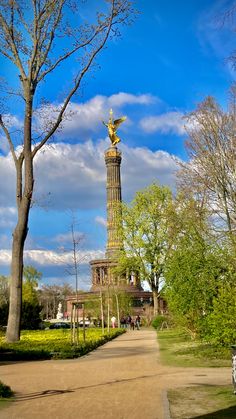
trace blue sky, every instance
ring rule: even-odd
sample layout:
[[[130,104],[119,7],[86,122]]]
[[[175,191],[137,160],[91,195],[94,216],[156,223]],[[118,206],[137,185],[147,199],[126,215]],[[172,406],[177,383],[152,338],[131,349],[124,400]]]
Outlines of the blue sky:
[[[140,13],[133,25],[122,29],[122,37],[109,42],[97,60],[99,67],[86,77],[81,94],[74,98],[71,107],[75,115],[64,124],[62,131],[54,137],[54,143],[37,157],[35,164],[35,186],[34,205],[31,212],[25,257],[25,264],[34,264],[43,274],[43,281],[49,283],[74,282],[73,278],[66,276],[64,263],[65,255],[61,256],[61,248],[69,249],[71,245],[69,229],[72,209],[78,220],[77,231],[84,236],[81,245],[80,286],[85,289],[90,287],[89,259],[103,256],[106,241],[105,186],[106,176],[103,154],[109,143],[106,131],[100,120],[108,118],[108,111],[112,107],[116,116],[127,115],[127,120],[119,131],[121,139],[120,148],[123,154],[122,169],[122,191],[125,202],[131,200],[135,192],[155,181],[168,185],[174,189],[176,165],[174,157],[185,160],[184,141],[186,137],[182,115],[192,110],[206,95],[213,95],[224,107],[227,99],[227,91],[236,76],[227,59],[234,48],[236,39],[233,30],[233,22],[222,25],[222,14],[233,5],[233,1],[185,0],[136,0],[136,6]],[[0,273],[9,274],[11,237],[16,215],[14,196],[14,169],[2,133],[0,133]],[[74,64],[70,63],[52,76],[40,91],[53,104],[60,102],[60,91],[69,82]],[[1,57],[1,76],[10,76],[10,84],[16,86],[17,78],[8,62]],[[14,118],[13,128],[22,126],[21,104],[15,101],[9,112]],[[83,16],[89,18],[99,2],[88,0],[84,7]],[[68,252],[66,256],[67,263],[70,257]]]

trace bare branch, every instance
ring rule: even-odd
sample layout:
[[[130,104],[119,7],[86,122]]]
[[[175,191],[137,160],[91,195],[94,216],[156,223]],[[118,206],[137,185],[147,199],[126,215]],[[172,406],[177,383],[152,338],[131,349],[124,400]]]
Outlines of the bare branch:
[[[14,147],[9,131],[3,121],[2,116],[1,114],[0,116],[0,125],[2,128],[4,132],[8,142],[10,149],[12,155],[15,163],[16,166],[17,164],[17,158]]]
[[[109,36],[112,25],[113,14],[113,10],[110,18],[110,22],[106,33],[103,39],[97,48],[92,54],[86,65],[84,67],[78,76],[75,82],[75,86],[72,88],[67,97],[60,111],[56,121],[54,125],[49,132],[44,138],[34,149],[32,153],[32,154],[33,159],[36,154],[43,146],[54,133],[57,129],[62,121],[63,117],[64,114],[69,103],[71,99],[78,89],[80,85],[82,79],[85,73],[87,72],[95,58],[100,51],[104,46]]]
[[[14,33],[10,28],[5,20],[3,16],[0,11],[0,26],[1,24],[5,35],[5,39],[10,48],[11,51],[13,55],[12,60],[10,57],[12,56],[7,57],[19,68],[21,74],[22,80],[26,80],[26,75],[20,58],[19,55],[14,39]]]

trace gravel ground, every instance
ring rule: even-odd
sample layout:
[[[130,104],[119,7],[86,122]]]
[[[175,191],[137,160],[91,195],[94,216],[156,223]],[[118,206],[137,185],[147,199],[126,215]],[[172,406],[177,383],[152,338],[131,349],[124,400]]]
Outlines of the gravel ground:
[[[0,418],[9,419],[97,419],[170,419],[166,393],[166,389],[190,385],[205,384],[227,385],[231,383],[231,368],[180,368],[168,367],[160,365],[158,346],[155,331],[150,329],[142,329],[138,331],[130,331],[81,358],[73,360],[59,360],[9,363],[0,363],[0,376],[2,381],[10,386],[16,394],[16,400],[8,407],[0,410]]]

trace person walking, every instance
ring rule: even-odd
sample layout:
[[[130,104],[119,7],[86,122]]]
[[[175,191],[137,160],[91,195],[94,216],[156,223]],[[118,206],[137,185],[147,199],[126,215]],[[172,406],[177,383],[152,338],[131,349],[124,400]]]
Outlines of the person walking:
[[[126,319],[123,315],[120,320],[121,329],[122,328],[126,328]]]
[[[115,328],[116,326],[116,317],[114,316],[111,317],[111,322],[112,328]]]
[[[137,330],[140,330],[140,327],[141,319],[139,315],[137,315],[135,321],[135,325]]]
[[[131,323],[132,319],[130,315],[127,315],[126,322],[126,323],[128,327],[128,329],[131,329]]]

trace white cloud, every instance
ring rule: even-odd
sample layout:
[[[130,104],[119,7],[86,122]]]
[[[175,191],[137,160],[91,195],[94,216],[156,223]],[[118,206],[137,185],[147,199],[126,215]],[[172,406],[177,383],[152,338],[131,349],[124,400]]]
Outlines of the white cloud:
[[[85,143],[73,145],[61,143],[57,144],[43,152],[39,153],[36,160],[35,169],[35,181],[36,191],[35,196],[36,202],[47,193],[50,193],[50,201],[53,207],[60,210],[80,208],[84,209],[93,208],[101,205],[101,199],[105,200],[105,166],[104,162],[103,151],[106,147],[104,142],[95,145],[90,141]]]
[[[163,134],[167,134],[170,133],[180,135],[185,135],[185,130],[183,117],[184,115],[180,112],[175,111],[171,112],[168,112],[164,114],[153,116],[149,116],[144,118],[140,120],[140,125],[144,132],[149,133],[159,132]]]
[[[38,154],[35,163],[35,188],[34,199],[37,205],[50,193],[50,201],[48,209],[60,210],[73,209],[104,209],[106,196],[106,172],[104,160],[104,152],[109,144],[107,140],[101,140],[96,145],[90,141],[85,143],[72,145],[70,144],[58,143],[51,147],[45,149],[45,151]],[[177,166],[171,155],[166,152],[160,151],[152,151],[145,147],[133,148],[121,143],[120,148],[123,154],[121,170],[122,178],[122,188],[123,198],[127,200],[131,199],[136,191],[154,181],[174,187],[175,181],[175,173]],[[8,182],[0,182],[0,205],[5,208],[4,205],[11,205],[14,201],[14,192],[15,182],[12,170],[12,162],[7,155],[6,157],[0,157],[2,164],[0,167],[1,179],[8,179]],[[2,222],[7,224],[7,218]]]
[[[110,108],[113,108],[114,116],[120,117],[120,107],[128,105],[148,105],[157,101],[157,98],[149,94],[145,94],[135,95],[123,92],[122,92],[109,96],[97,95],[91,99],[84,103],[76,103],[72,102],[68,105],[67,110],[66,117],[61,125],[61,129],[58,134],[59,138],[71,137],[76,138],[80,135],[84,135],[85,132],[89,133],[97,131],[102,128],[102,120],[107,120],[109,115]],[[56,105],[50,104],[40,108],[35,114],[35,122],[38,132],[50,126],[50,121],[54,121],[62,104]]]
[[[26,250],[24,253],[24,258],[25,264],[35,264],[38,266],[43,266],[47,267],[54,266],[62,266],[66,264],[73,264],[72,253],[70,252],[61,253],[60,251],[50,250]],[[85,265],[89,264],[89,261],[95,259],[100,259],[104,257],[104,252],[100,250],[82,250],[78,252],[78,257],[81,265]],[[8,249],[4,250],[0,250],[0,265],[9,266],[11,262],[11,250]]]
[[[159,99],[149,94],[145,94],[135,95],[122,92],[115,94],[107,98],[107,107],[120,107],[120,106],[136,104],[143,105],[148,105],[154,103],[159,100]]]
[[[3,120],[5,124],[8,128],[9,129],[13,128],[18,129],[22,129],[23,127],[23,121],[18,118],[20,117],[13,115],[9,114],[5,114],[3,115],[2,116]]]
[[[175,189],[175,181],[176,179],[175,174],[178,169],[176,161],[169,153],[162,151],[152,151],[147,148],[140,147],[138,148],[131,148],[123,145],[124,150],[123,153],[122,182],[122,190],[123,198],[126,202],[134,197],[135,192],[149,185],[154,182],[164,185],[168,185],[171,189]]]
[[[105,227],[107,226],[107,222],[105,218],[100,216],[96,216],[95,219],[96,222],[101,225]]]
[[[7,266],[9,266],[11,262],[11,251],[7,249],[3,249],[5,250],[0,250],[0,265]]]

